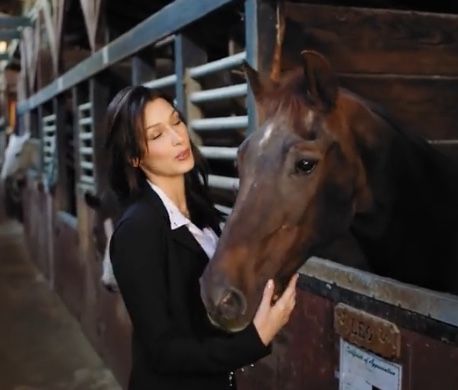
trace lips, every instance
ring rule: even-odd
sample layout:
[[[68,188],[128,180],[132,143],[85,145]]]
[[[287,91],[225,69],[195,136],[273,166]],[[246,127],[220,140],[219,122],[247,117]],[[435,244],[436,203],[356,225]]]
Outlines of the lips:
[[[177,159],[179,161],[183,161],[189,158],[190,154],[190,150],[189,148],[185,150],[176,155],[175,159]]]

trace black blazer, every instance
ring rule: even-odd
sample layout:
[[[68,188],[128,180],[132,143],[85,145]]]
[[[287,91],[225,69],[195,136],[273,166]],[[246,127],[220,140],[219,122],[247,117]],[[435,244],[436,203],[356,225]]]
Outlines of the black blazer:
[[[171,230],[167,212],[160,198],[149,186],[145,186],[144,194],[126,209],[116,226],[110,244],[110,255],[115,276],[133,325],[132,344],[132,366],[129,384],[129,390],[195,389],[200,390],[216,390],[229,388],[229,376],[231,371],[254,362],[270,352],[270,347],[264,346],[253,324],[240,332],[230,335],[216,329],[210,324],[200,297],[199,279],[208,261],[206,254],[185,226]]]

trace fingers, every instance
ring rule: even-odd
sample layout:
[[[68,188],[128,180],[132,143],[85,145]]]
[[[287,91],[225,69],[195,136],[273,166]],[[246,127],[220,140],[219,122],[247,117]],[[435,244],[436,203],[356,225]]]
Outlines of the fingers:
[[[265,287],[263,292],[263,296],[259,307],[262,308],[270,308],[271,304],[272,297],[274,292],[274,283],[272,279],[269,279]]]
[[[291,307],[291,303],[293,308],[295,303],[296,290],[296,286],[299,275],[299,274],[295,273],[297,274],[293,275],[289,282],[287,287],[280,298],[278,300],[276,304],[277,306],[282,308]]]

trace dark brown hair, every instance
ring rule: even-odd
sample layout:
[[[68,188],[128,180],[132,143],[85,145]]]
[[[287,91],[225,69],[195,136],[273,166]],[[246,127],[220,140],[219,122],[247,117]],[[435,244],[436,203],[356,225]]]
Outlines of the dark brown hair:
[[[146,143],[146,136],[143,126],[143,115],[146,104],[158,98],[162,98],[173,105],[169,98],[143,86],[130,86],[119,91],[108,106],[106,118],[107,134],[105,146],[110,159],[109,166],[109,183],[122,205],[125,206],[136,199],[144,190],[146,183],[146,177],[143,171],[138,167],[134,167],[130,162],[135,158],[141,159],[145,153]],[[219,224],[222,220],[222,214],[216,210],[210,197],[208,186],[208,167],[198,148],[191,142],[191,147],[195,162],[194,168],[185,174],[185,185],[186,197],[192,222],[201,228],[211,226],[216,233],[220,234]]]

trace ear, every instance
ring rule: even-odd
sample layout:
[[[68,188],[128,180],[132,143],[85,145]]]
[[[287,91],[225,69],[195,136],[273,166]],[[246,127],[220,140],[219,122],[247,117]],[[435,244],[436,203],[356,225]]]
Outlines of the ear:
[[[101,205],[101,199],[96,195],[92,194],[92,193],[87,191],[87,192],[84,193],[84,198],[86,203],[90,208],[94,209],[98,209]]]
[[[138,168],[139,167],[141,162],[139,158],[131,158],[129,161],[131,165],[135,168]]]
[[[336,103],[338,91],[338,84],[337,77],[325,57],[316,51],[305,50],[301,52],[304,63],[304,73],[306,93],[317,103],[327,110],[333,108]]]
[[[264,89],[261,80],[259,73],[253,68],[245,61],[242,64],[242,68],[244,71],[249,85],[257,101],[261,99],[262,93]]]

